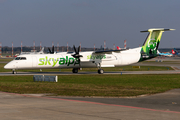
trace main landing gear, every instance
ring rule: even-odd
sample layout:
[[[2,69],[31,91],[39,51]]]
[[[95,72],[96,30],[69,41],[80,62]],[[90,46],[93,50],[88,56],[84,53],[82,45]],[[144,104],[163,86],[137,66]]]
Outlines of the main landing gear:
[[[104,70],[102,69],[98,69],[98,73],[101,74],[105,73],[104,72]]]
[[[96,64],[98,68],[98,72],[99,74],[103,74],[104,72],[103,68],[102,70],[101,67],[101,63],[97,63],[99,64]]]
[[[74,73],[78,73],[78,68],[73,68],[72,72]]]

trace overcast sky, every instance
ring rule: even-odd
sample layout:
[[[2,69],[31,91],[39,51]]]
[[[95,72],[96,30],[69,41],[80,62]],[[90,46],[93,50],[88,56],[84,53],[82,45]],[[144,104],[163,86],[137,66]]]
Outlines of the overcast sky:
[[[66,46],[68,41],[69,46],[75,45],[79,47],[80,41],[82,46],[83,47],[92,47],[94,46],[99,47],[104,44],[104,39],[106,42],[106,46],[113,49],[113,44],[123,47],[124,41],[126,38],[127,42],[127,47],[133,48],[142,45],[148,33],[140,33],[141,30],[146,30],[150,28],[172,28],[177,30],[173,31],[164,32],[162,38],[159,48],[172,47],[180,47],[180,0],[0,0],[0,41],[3,46],[11,46],[12,41],[16,47],[21,47],[21,41],[23,42],[23,46],[33,46],[33,41],[35,41],[37,47],[42,41],[42,46],[52,46],[52,42],[53,40],[55,47],[58,42],[60,46]]]

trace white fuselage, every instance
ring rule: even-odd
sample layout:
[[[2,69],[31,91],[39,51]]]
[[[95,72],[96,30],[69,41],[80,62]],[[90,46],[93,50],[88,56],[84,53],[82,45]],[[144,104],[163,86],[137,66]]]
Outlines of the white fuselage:
[[[68,54],[67,52],[63,52],[52,54],[24,54],[20,55],[16,58],[4,66],[5,69],[14,69],[12,70],[21,69],[35,69],[54,68],[79,68],[98,67],[99,64],[102,67],[113,67],[127,65],[131,64],[136,63],[140,60],[141,55],[140,53],[141,47],[136,48],[118,52],[104,53],[94,53],[93,51],[87,52],[80,52],[79,54],[83,56],[83,57],[80,58],[80,66],[78,62],[73,58],[72,54]]]

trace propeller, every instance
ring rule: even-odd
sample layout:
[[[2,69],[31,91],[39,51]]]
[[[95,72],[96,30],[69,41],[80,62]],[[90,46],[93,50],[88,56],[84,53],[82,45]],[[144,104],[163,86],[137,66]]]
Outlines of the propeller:
[[[54,46],[52,46],[52,52],[50,48],[48,48],[50,54],[54,54]]]
[[[72,55],[75,59],[76,57],[74,64],[74,66],[77,60],[79,64],[80,67],[80,57],[84,57],[83,56],[79,54],[80,46],[78,47],[78,51],[74,45],[73,46],[75,52],[76,53]]]

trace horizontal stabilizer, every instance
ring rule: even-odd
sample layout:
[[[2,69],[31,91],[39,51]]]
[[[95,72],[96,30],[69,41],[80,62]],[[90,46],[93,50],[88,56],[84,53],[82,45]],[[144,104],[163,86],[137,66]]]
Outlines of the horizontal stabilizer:
[[[144,32],[157,31],[171,31],[176,29],[170,29],[158,28],[151,28],[153,29],[149,29],[144,31],[140,31],[140,32]]]

